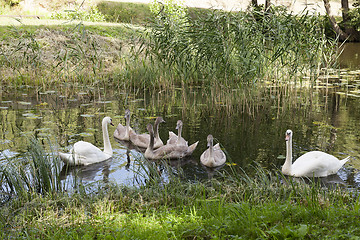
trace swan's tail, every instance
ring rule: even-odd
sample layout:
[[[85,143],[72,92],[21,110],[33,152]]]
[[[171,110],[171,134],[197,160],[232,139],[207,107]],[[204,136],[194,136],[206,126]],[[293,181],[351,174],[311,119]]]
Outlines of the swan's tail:
[[[187,156],[190,156],[196,148],[199,142],[200,141],[195,142],[194,144],[190,145],[187,152]]]
[[[341,165],[343,165],[348,161],[350,160],[350,156],[349,156],[344,159],[339,161],[343,164]]]

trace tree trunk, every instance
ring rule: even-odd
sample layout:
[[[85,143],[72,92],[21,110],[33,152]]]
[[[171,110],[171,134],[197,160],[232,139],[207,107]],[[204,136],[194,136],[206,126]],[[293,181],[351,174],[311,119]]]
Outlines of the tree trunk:
[[[360,41],[360,32],[355,29],[351,26],[349,24],[350,19],[348,15],[349,7],[348,0],[341,0],[342,12],[343,22],[344,26],[344,30],[340,28],[331,12],[329,0],[323,0],[325,8],[331,24],[334,30],[338,35],[340,41],[346,41],[344,40],[351,41]]]
[[[271,4],[270,0],[265,0],[265,11],[268,11],[270,7],[270,3]]]
[[[329,0],[323,0],[324,2],[324,6],[326,10],[326,12],[329,18],[331,24],[334,30],[339,36],[339,40],[342,41],[346,40],[348,37],[348,36],[339,26],[336,21],[334,16],[331,13],[330,5]]]
[[[342,13],[343,21],[343,22],[347,22],[349,19],[348,15],[349,7],[348,0],[341,0]]]
[[[360,32],[356,30],[353,26],[349,25],[350,20],[351,20],[348,14],[349,8],[348,0],[341,0],[342,11],[343,21],[345,29],[344,31],[350,36],[349,41],[360,41]]]

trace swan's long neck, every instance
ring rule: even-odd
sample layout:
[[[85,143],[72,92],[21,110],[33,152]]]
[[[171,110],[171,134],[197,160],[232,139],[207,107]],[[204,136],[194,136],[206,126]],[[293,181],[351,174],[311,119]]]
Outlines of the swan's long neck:
[[[178,136],[177,140],[178,142],[181,138],[182,128],[181,124],[178,128]]]
[[[113,153],[109,137],[108,130],[108,125],[107,127],[108,123],[104,121],[102,123],[103,138],[104,144],[104,153],[108,154],[108,155],[112,156]]]
[[[159,132],[158,131],[160,122],[157,120],[156,121],[154,125],[154,138],[158,139],[159,137]]]
[[[213,157],[213,140],[210,140],[209,143],[209,159],[212,159]]]
[[[125,132],[126,130],[125,135],[128,136],[129,136],[130,130],[130,115],[127,115],[125,119],[126,121],[126,125],[125,130],[126,128]]]
[[[290,137],[286,142],[286,157],[284,165],[282,166],[282,170],[283,174],[290,175],[291,175],[292,157],[292,138]]]
[[[150,142],[148,148],[152,153],[154,146],[154,132],[152,131],[149,132],[150,138]]]

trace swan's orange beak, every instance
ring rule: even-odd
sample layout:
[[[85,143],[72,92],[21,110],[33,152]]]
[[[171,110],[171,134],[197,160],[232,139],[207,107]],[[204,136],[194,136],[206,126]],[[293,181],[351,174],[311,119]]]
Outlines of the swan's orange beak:
[[[290,135],[286,134],[285,139],[285,141],[288,141],[290,139]]]

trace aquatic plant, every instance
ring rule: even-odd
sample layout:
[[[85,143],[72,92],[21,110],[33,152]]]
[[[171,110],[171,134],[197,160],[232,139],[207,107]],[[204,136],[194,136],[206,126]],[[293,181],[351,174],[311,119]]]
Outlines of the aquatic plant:
[[[45,153],[39,142],[34,138],[30,138],[28,148],[23,158],[8,158],[0,164],[1,191],[17,197],[21,199],[28,200],[31,195],[35,193],[44,194],[55,194],[59,191],[63,190],[60,180],[59,174],[61,170],[60,167],[61,165],[58,157]]]

